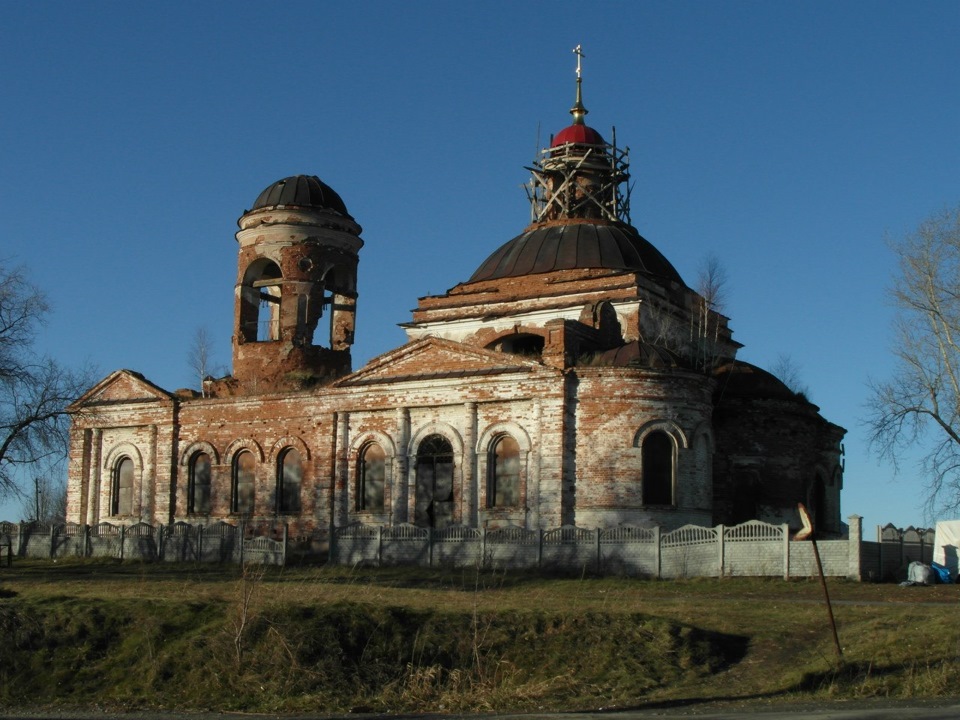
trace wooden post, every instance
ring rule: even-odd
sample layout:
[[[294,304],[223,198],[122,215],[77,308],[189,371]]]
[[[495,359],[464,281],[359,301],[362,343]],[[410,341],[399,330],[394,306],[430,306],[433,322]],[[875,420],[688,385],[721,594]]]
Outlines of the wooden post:
[[[824,595],[838,661],[842,661],[842,650],[840,646],[834,617],[820,557],[816,541],[814,525],[804,505],[799,503],[798,508],[804,528],[795,536],[794,540],[803,540],[809,538],[811,541],[818,572]]]

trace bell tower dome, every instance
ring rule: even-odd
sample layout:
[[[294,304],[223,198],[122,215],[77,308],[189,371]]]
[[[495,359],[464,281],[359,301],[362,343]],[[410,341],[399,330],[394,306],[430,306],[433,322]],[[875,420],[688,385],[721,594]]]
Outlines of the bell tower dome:
[[[354,340],[358,253],[363,244],[360,227],[348,212],[339,194],[315,176],[297,175],[280,180],[267,187],[238,221],[236,238],[239,244],[233,343],[233,376],[243,392],[295,389],[329,381],[351,372],[350,348]]]

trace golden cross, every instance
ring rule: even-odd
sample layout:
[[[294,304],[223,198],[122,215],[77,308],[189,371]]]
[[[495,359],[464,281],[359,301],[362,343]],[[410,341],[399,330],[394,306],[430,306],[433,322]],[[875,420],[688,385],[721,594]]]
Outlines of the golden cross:
[[[573,50],[572,52],[577,55],[577,64],[576,73],[578,81],[581,77],[581,61],[585,56],[581,49],[581,45],[579,43]]]

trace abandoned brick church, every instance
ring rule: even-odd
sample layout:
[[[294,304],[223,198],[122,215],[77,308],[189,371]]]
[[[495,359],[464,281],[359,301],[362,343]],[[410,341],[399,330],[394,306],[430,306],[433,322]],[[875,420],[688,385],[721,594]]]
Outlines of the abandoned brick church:
[[[839,535],[843,429],[821,418],[817,407],[760,368],[739,361],[727,318],[718,313],[629,222],[628,153],[586,124],[579,69],[572,124],[557,133],[530,169],[531,224],[445,294],[421,298],[406,331],[409,342],[352,371],[361,229],[339,195],[315,176],[294,176],[272,183],[239,219],[232,376],[204,380],[202,392],[164,390],[134,371],[116,370],[75,402],[68,482],[68,520],[78,523],[203,523],[221,520],[288,524],[296,534],[353,523],[525,528],[714,525],[756,519],[799,526],[797,502],[808,504],[820,535]]]

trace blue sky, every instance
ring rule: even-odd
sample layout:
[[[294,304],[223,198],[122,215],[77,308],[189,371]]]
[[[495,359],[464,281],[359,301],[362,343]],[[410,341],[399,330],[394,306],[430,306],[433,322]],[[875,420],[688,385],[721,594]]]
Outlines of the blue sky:
[[[744,360],[769,367],[783,354],[791,358],[825,417],[848,429],[843,515],[862,514],[870,538],[875,524],[921,525],[920,478],[908,463],[898,477],[869,454],[862,425],[867,379],[890,373],[890,309],[885,293],[895,269],[887,238],[901,236],[936,211],[960,202],[960,3],[952,2],[558,2],[157,3],[97,2],[5,2],[0,25],[0,218],[0,256],[26,265],[55,308],[39,344],[67,364],[94,362],[104,374],[125,366],[170,389],[194,385],[185,356],[197,327],[206,326],[215,341],[215,363],[229,364],[238,218],[266,185],[291,174],[316,174],[336,189],[363,228],[355,367],[404,342],[400,328],[421,295],[442,292],[469,277],[487,255],[526,226],[530,213],[521,186],[536,148],[568,123],[574,88],[574,45],[584,47],[584,97],[590,125],[632,149],[632,223],[668,257],[691,285],[706,256],[717,255],[728,272],[728,314]],[[0,516],[15,518],[20,506],[7,503]]]

